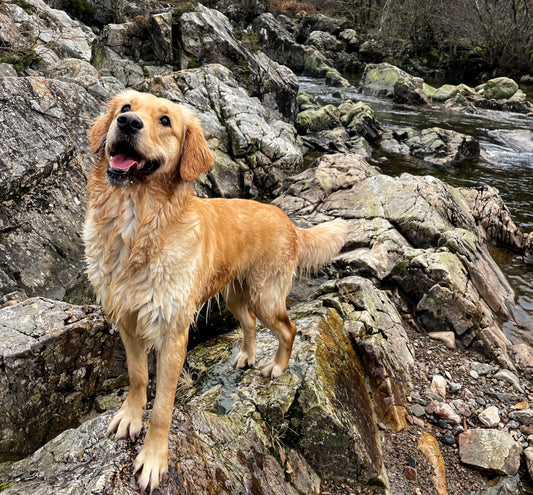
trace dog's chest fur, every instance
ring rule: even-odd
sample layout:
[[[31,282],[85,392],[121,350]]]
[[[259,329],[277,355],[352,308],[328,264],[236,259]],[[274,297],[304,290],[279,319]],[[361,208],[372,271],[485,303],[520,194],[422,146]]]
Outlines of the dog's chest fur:
[[[177,326],[186,327],[194,317],[195,308],[190,303],[196,298],[198,254],[194,240],[194,227],[181,226],[182,233],[160,231],[161,223],[147,225],[147,206],[137,203],[138,199],[126,194],[110,194],[105,201],[96,201],[97,205],[89,209],[84,230],[88,276],[107,316],[112,322],[120,324],[121,319],[133,315],[137,317],[136,334],[145,340],[148,346],[160,347],[168,328]],[[144,261],[135,261],[135,256],[140,256]],[[170,240],[162,239],[166,232]],[[181,242],[171,242],[177,238]],[[151,242],[145,240],[151,237]]]

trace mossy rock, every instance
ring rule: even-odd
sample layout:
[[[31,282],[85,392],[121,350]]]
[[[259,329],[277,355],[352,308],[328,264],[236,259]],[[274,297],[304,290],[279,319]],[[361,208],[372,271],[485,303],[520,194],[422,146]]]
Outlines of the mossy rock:
[[[511,98],[518,90],[518,84],[513,80],[509,78],[505,77],[501,77],[492,79],[487,82],[484,87],[484,94],[485,98],[490,99],[494,99],[498,100],[507,99]]]

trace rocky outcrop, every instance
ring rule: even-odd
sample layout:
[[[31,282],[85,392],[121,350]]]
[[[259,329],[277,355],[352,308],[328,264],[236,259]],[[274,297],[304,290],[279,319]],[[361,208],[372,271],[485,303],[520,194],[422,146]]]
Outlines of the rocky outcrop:
[[[297,73],[326,78],[331,85],[340,86],[348,86],[349,84],[332,65],[332,62],[313,45],[303,45],[297,42],[293,37],[285,28],[272,14],[266,13],[259,16],[254,20],[253,27],[265,52],[272,58],[280,63],[289,67]]]
[[[474,88],[472,88],[464,84],[454,85],[446,84],[438,88],[434,88],[424,83],[424,89],[426,93],[431,101],[445,103],[447,107],[472,112],[480,111],[476,109],[485,109],[505,111],[529,114],[533,113],[533,105],[527,99],[525,94],[514,80],[504,77],[499,77],[488,81]]]
[[[299,337],[295,343],[291,369],[276,381],[264,380],[255,368],[244,372],[232,369],[231,364],[239,344],[235,336],[227,335],[201,345],[189,353],[186,370],[181,382],[170,441],[171,471],[161,489],[163,493],[223,493],[248,492],[253,485],[263,493],[317,493],[321,478],[363,483],[378,489],[387,485],[371,398],[365,384],[365,375],[344,327],[356,328],[364,320],[376,319],[379,314],[362,280],[353,277],[323,289],[322,296],[312,303],[297,305],[292,312],[299,329]],[[48,493],[53,485],[57,493],[72,483],[85,490],[101,487],[122,493],[134,493],[137,488],[129,467],[136,451],[124,442],[115,442],[103,436],[110,417],[103,415],[73,431],[67,431],[30,457],[13,465],[2,477],[2,482],[13,486],[4,493]],[[390,378],[397,389],[408,389],[405,359],[413,359],[404,342],[380,342],[376,335],[368,338],[367,348],[374,349],[374,360],[388,351],[387,359],[397,370]],[[72,351],[78,352],[95,347],[91,339],[116,341],[97,320],[90,324],[83,316],[80,324],[59,325],[60,335],[72,344]],[[28,322],[28,331],[38,331],[42,321],[46,322],[67,310],[76,315],[79,309],[58,306],[44,308],[41,303],[35,307],[35,319]],[[276,339],[270,332],[263,330],[258,334],[257,355],[264,360],[276,349]],[[90,359],[103,362],[93,366],[87,363],[80,369],[88,376],[98,377],[100,384],[111,382],[109,374],[101,371],[105,360],[94,353]],[[54,343],[49,341],[41,360],[49,364],[62,350]],[[41,406],[38,422],[57,407],[53,399]],[[78,371],[64,378],[64,393],[70,395],[76,383],[67,380],[81,375]],[[8,319],[15,312],[24,312],[24,305],[0,310],[0,318]],[[39,385],[30,373],[25,381],[29,397]],[[87,400],[101,389],[85,388],[76,394]],[[76,342],[82,325],[88,341]],[[365,312],[356,301],[362,297],[368,300]],[[105,346],[97,345],[99,352],[106,357]],[[24,399],[23,394],[15,393],[12,400]],[[111,344],[107,353],[108,361],[114,349]],[[24,400],[19,408],[30,406]],[[229,462],[219,463],[222,455]],[[53,312],[47,321],[46,311]]]
[[[360,157],[352,155],[332,155],[323,158],[316,166],[293,178],[286,194],[274,201],[297,221],[310,222],[333,216],[342,216],[350,221],[348,244],[358,247],[339,256],[336,263],[341,273],[355,273],[394,283],[407,296],[406,303],[414,309],[418,321],[429,331],[451,330],[468,346],[477,340],[484,350],[495,358],[490,341],[499,349],[510,349],[510,343],[498,328],[498,317],[510,320],[514,296],[508,282],[481,243],[475,220],[460,192],[432,177],[417,177],[404,174],[397,179],[379,174]],[[507,366],[513,367],[507,351],[500,355]]]
[[[248,89],[250,95],[258,97],[266,104],[271,107],[276,108],[288,119],[294,118],[296,111],[296,96],[298,89],[297,79],[288,68],[275,62],[261,52],[254,52],[236,40],[229,20],[221,13],[198,4],[193,11],[184,13],[179,19],[177,28],[180,53],[180,68],[189,68],[188,60],[193,59],[196,64],[203,64],[219,63],[230,69],[239,81],[240,85]]]
[[[76,83],[31,76],[29,77],[0,77],[0,97],[4,102],[0,111],[0,132],[4,138],[4,144],[0,149],[0,294],[4,295],[20,287],[29,295],[41,295],[61,299],[71,279],[79,273],[82,265],[83,250],[79,235],[85,214],[85,180],[90,164],[84,157],[86,134],[90,122],[97,114],[101,103],[89,91]]]
[[[215,166],[201,182],[200,192],[205,195],[215,194],[227,197],[243,196],[256,196],[258,188],[271,194],[280,188],[285,177],[294,173],[300,169],[303,159],[294,127],[282,121],[255,98],[251,98],[238,83],[229,69],[219,65],[209,65],[201,68],[177,72],[170,75],[154,78],[149,90],[155,94],[189,106],[196,109],[203,126],[206,136],[216,150]]]
[[[299,98],[300,111],[297,116],[295,126],[302,137],[307,147],[318,151],[341,152],[356,152],[367,156],[371,155],[369,143],[374,143],[380,139],[386,130],[375,117],[373,110],[366,103],[348,100],[337,106],[331,104],[321,105],[304,93],[300,93]]]

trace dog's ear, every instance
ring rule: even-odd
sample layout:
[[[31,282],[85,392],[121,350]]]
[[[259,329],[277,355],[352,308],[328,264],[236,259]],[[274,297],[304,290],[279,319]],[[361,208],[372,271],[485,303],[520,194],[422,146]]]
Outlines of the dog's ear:
[[[107,133],[113,120],[113,102],[111,102],[107,111],[106,114],[100,116],[94,121],[89,133],[89,139],[91,151],[94,155],[100,152],[105,148]]]
[[[182,180],[190,182],[197,178],[200,174],[208,170],[214,164],[214,157],[204,137],[200,123],[195,117],[189,116],[182,153],[180,161],[180,175]]]

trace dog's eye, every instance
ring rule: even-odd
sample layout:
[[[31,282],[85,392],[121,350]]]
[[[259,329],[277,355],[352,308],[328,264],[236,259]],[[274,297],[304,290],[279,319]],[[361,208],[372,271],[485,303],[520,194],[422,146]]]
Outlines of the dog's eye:
[[[171,125],[171,122],[169,117],[165,115],[160,118],[160,122],[163,126],[168,127],[172,126]]]
[[[121,113],[125,113],[130,111],[131,109],[131,105],[127,104],[125,105],[121,108]]]

